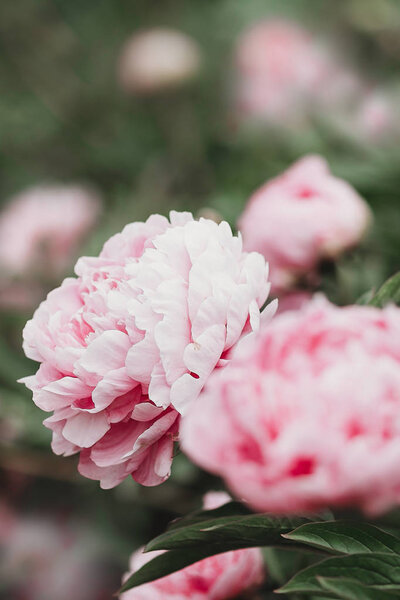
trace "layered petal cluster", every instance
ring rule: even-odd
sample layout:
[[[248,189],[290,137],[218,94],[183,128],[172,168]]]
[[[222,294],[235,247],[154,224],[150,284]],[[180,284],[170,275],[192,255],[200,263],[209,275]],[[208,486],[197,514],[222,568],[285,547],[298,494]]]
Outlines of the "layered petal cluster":
[[[368,513],[380,513],[400,502],[400,308],[391,306],[384,309],[356,306],[337,308],[322,297],[316,297],[301,310],[285,312],[275,317],[269,327],[240,343],[228,368],[210,378],[200,400],[192,406],[181,427],[181,444],[190,457],[202,467],[223,477],[233,491],[257,510],[280,514],[312,511],[331,506],[357,506]]]
[[[59,276],[68,268],[76,257],[76,252],[84,236],[94,224],[99,214],[100,208],[99,198],[91,191],[79,186],[63,186],[40,186],[29,188],[11,200],[0,215],[0,266],[3,273],[15,276],[26,276],[32,269],[36,274]]]
[[[42,303],[24,329],[24,349],[27,356],[41,363],[38,373],[23,380],[33,392],[34,403],[42,409],[54,413],[44,422],[53,432],[52,449],[58,454],[68,455],[80,452],[79,471],[85,476],[100,480],[103,488],[113,487],[130,474],[143,485],[157,485],[169,476],[174,440],[178,435],[179,416],[198,395],[212,371],[226,364],[231,349],[245,332],[258,329],[261,309],[268,295],[267,268],[262,255],[242,252],[241,240],[233,235],[227,223],[218,224],[207,220],[194,221],[190,213],[171,212],[171,221],[159,215],[153,215],[144,223],[133,223],[109,240],[98,257],[80,259],[76,266],[77,278],[69,278]]]
[[[347,182],[332,175],[326,162],[322,157],[309,155],[298,161],[281,175],[269,181],[253,194],[239,220],[238,226],[243,236],[244,248],[249,251],[257,251],[268,257],[272,285],[275,293],[290,288],[299,278],[313,270],[321,259],[335,257],[345,250],[357,244],[366,230],[371,219],[370,210],[365,202]]]
[[[224,553],[206,558],[170,575],[135,588],[121,595],[121,600],[226,600],[237,597],[241,593],[261,584],[264,578],[264,571],[262,554],[260,548],[248,548]],[[125,578],[136,571],[149,561],[163,552],[144,552],[140,550],[132,555],[130,563],[130,571]],[[222,492],[209,492],[204,499],[204,509],[211,509],[216,508],[230,500],[229,495]]]
[[[282,124],[302,122],[312,108],[343,103],[349,101],[361,85],[358,77],[342,64],[332,51],[297,24],[283,20],[273,19],[257,23],[243,33],[238,42],[236,52],[237,80],[237,99],[239,116],[251,116]]]

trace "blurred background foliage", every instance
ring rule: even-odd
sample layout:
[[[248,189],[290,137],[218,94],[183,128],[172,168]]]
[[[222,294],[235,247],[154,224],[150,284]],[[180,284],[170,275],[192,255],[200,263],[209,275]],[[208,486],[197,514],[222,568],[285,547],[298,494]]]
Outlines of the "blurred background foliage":
[[[322,287],[335,302],[350,303],[370,287],[376,286],[400,267],[400,137],[383,144],[366,143],[353,138],[351,130],[333,128],[330,114],[316,116],[300,129],[279,126],[241,127],[235,120],[232,103],[234,46],[239,33],[257,20],[279,16],[292,19],[333,43],[362,77],[396,91],[400,88],[400,4],[393,0],[158,0],[23,0],[0,2],[0,205],[28,186],[46,183],[84,183],[97,190],[103,201],[103,212],[97,228],[85,239],[81,254],[97,254],[105,240],[128,222],[144,219],[153,212],[167,213],[170,209],[198,211],[206,207],[216,210],[233,225],[253,190],[306,153],[319,153],[327,158],[334,173],[350,181],[371,205],[375,218],[373,229],[361,247],[325,270]],[[130,552],[163,529],[170,518],[199,506],[203,490],[220,485],[188,463],[181,454],[175,459],[172,478],[159,488],[141,488],[131,480],[111,491],[101,491],[97,482],[85,480],[76,473],[75,459],[56,458],[50,451],[50,432],[41,425],[44,414],[32,404],[29,393],[15,380],[35,370],[21,352],[21,330],[31,312],[9,307],[0,312],[0,450],[1,502],[20,514],[41,515],[50,513],[80,519],[96,534],[108,575],[100,590],[84,598],[109,598],[120,580]],[[169,27],[185,32],[197,42],[203,59],[199,75],[184,86],[151,95],[128,95],[118,84],[117,65],[123,44],[136,31],[154,27]],[[12,598],[15,582],[8,580],[0,586],[0,597]]]

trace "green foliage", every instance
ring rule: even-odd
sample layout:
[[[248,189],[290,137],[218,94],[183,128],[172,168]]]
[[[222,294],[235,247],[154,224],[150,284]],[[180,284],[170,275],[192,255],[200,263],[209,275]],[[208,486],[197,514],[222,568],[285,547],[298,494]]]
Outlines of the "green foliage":
[[[318,581],[324,591],[330,593],[335,598],[342,600],[393,600],[396,596],[394,593],[388,592],[365,586],[356,581],[336,578],[331,578],[319,577]]]
[[[368,302],[369,305],[382,308],[383,307],[390,303],[396,304],[400,304],[400,272],[398,272],[385,282],[372,298]]]
[[[166,550],[206,546],[212,553],[212,549],[229,546],[229,550],[239,548],[282,544],[286,541],[281,537],[283,533],[288,532],[298,525],[308,520],[301,518],[279,518],[261,514],[223,516],[209,519],[204,512],[205,519],[199,522],[170,530],[154,539],[146,546],[146,550]]]
[[[121,590],[127,590],[172,573],[209,556],[228,551],[252,547],[266,547],[265,562],[272,561],[272,578],[276,581],[282,580],[287,573],[297,567],[297,572],[277,592],[284,594],[318,595],[353,600],[375,598],[385,600],[388,594],[400,594],[400,539],[368,523],[361,521],[312,521],[310,517],[279,518],[263,514],[238,514],[240,509],[238,503],[230,503],[218,509],[193,514],[172,525],[166,533],[159,536],[147,544],[146,551],[167,550],[162,554],[152,559],[130,577]],[[338,555],[330,558],[325,558],[327,553]],[[310,547],[317,555],[310,554]]]
[[[287,594],[316,594],[324,592],[324,588],[320,582],[320,578],[340,578],[353,580],[357,582],[362,582],[366,587],[379,590],[392,591],[400,595],[400,555],[377,553],[369,553],[365,554],[353,554],[345,556],[329,558],[301,571],[276,592]]]
[[[372,552],[400,554],[400,540],[370,524],[362,522],[340,521],[332,521],[328,522],[316,522],[305,524],[287,534],[283,534],[283,537],[294,542],[306,544],[322,550],[331,551],[334,553],[350,554]]]

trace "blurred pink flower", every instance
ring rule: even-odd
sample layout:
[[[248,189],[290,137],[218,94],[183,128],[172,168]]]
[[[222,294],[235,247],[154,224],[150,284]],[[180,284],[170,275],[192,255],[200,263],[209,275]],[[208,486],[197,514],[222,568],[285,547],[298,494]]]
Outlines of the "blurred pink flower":
[[[358,113],[353,121],[353,126],[358,132],[361,137],[371,142],[378,142],[384,139],[393,138],[394,135],[399,134],[399,117],[397,108],[391,97],[383,91],[375,90],[365,95],[359,106]]]
[[[312,109],[319,105],[334,105],[350,98],[359,87],[358,77],[342,66],[338,58],[308,32],[299,25],[289,21],[272,19],[255,24],[240,37],[236,50],[237,80],[237,101],[239,113],[285,124],[303,119]]]
[[[26,600],[99,600],[106,597],[104,590],[109,590],[113,584],[111,573],[106,572],[102,563],[105,557],[104,547],[100,546],[100,539],[79,523],[62,523],[53,517],[32,516],[28,517],[13,513],[12,524],[3,532],[0,526],[0,548],[1,554],[0,575],[3,592],[8,593],[7,598],[20,598]],[[0,508],[0,524],[3,515]]]
[[[41,408],[54,414],[44,422],[53,432],[54,453],[68,455],[80,452],[79,472],[89,478],[100,479],[103,488],[113,487],[130,474],[143,485],[158,485],[169,476],[174,441],[178,432],[179,416],[198,395],[213,370],[226,364],[231,349],[244,333],[258,329],[260,321],[260,309],[268,295],[267,266],[261,254],[243,252],[240,238],[233,236],[226,221],[219,225],[209,220],[194,221],[190,213],[170,212],[171,223],[164,217],[154,214],[144,223],[132,223],[106,243],[99,257],[81,258],[76,265],[77,278],[69,278],[42,303],[24,329],[24,349],[27,356],[42,363],[36,375],[22,380],[33,392],[34,402]],[[275,307],[271,305],[263,314],[267,319]]]
[[[239,344],[229,366],[223,371],[211,377],[199,400],[193,404],[181,427],[181,443],[184,450],[200,466],[223,477],[230,488],[256,510],[280,514],[313,511],[332,506],[356,506],[371,514],[380,513],[400,503],[400,325],[400,308],[391,306],[384,309],[356,306],[337,308],[322,297],[317,297],[300,311],[289,311],[274,318],[270,325],[258,334],[249,336]]]
[[[4,276],[14,276],[23,277],[34,273],[46,278],[59,276],[68,268],[75,257],[80,244],[97,219],[100,209],[99,199],[84,187],[72,186],[54,186],[32,187],[13,198],[0,214],[0,264]]]
[[[307,156],[297,162],[281,175],[269,181],[253,194],[238,222],[238,226],[243,236],[243,246],[248,251],[257,251],[264,255],[269,262],[271,282],[275,292],[292,287],[300,277],[314,269],[322,258],[334,258],[343,251],[357,244],[367,228],[371,219],[371,213],[366,203],[348,183],[332,175],[325,160],[318,156]]]
[[[228,600],[249,589],[260,585],[264,578],[264,571],[262,554],[260,548],[249,548],[220,554],[206,558],[183,569],[162,578],[140,586],[124,593],[120,596],[121,600],[184,600],[188,598],[192,600]],[[126,574],[125,579],[149,561],[162,553],[157,551],[144,553],[141,548],[132,555],[130,563],[130,573]],[[204,509],[216,508],[230,500],[229,495],[223,492],[209,492],[204,499]]]
[[[156,28],[136,33],[126,43],[119,59],[118,74],[121,85],[127,92],[135,94],[150,94],[159,92],[166,89],[179,86],[196,75],[199,70],[201,59],[200,49],[194,40],[182,32],[171,29]]]
[[[35,305],[37,305],[43,298],[45,293],[43,287],[39,281],[25,280],[13,280],[13,278],[3,277],[5,278],[0,277],[0,306],[2,309],[16,311],[25,311],[29,313]]]

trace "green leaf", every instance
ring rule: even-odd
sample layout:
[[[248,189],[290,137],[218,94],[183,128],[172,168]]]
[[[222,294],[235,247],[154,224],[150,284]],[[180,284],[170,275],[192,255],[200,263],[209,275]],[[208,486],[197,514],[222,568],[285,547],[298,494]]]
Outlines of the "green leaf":
[[[281,593],[314,594],[326,592],[320,582],[320,578],[340,578],[356,580],[366,586],[388,591],[395,591],[400,594],[400,556],[393,554],[370,553],[366,554],[356,554],[326,559],[298,573],[276,592]]]
[[[220,543],[232,549],[248,547],[272,545],[276,544],[281,545],[285,544],[285,540],[281,537],[283,533],[287,533],[305,522],[309,522],[309,519],[299,517],[291,518],[279,518],[264,514],[250,514],[246,515],[236,515],[203,520],[190,525],[172,529],[154,539],[146,545],[146,551],[166,549],[166,550],[198,547],[202,545],[208,545],[211,555],[213,548],[218,550]]]
[[[393,600],[398,596],[389,592],[365,586],[356,581],[345,579],[319,577],[318,580],[323,589],[333,594],[335,598],[342,600]]]
[[[336,553],[351,554],[371,552],[400,554],[400,540],[394,536],[385,532],[378,528],[367,523],[344,521],[330,521],[326,522],[307,523],[303,525],[291,532],[283,535],[286,539],[296,542],[307,544],[319,549],[330,551]]]
[[[389,303],[400,304],[400,272],[398,272],[384,283],[381,287],[369,302],[369,305],[382,308]]]
[[[266,545],[291,545],[289,541],[284,539],[281,534],[289,531],[308,520],[304,518],[277,518],[261,514],[221,516],[216,518],[209,518],[179,527],[175,527],[151,541],[146,547],[146,551],[157,550],[168,550],[147,563],[131,576],[123,586],[123,591],[162,577],[179,570],[204,558],[221,553],[242,548],[255,547]],[[203,511],[204,515],[214,514],[217,510],[221,514],[234,508],[225,506],[213,511]]]
[[[364,293],[356,300],[355,304],[360,305],[366,305],[370,304],[370,303],[374,297],[374,289],[371,289]]]
[[[317,562],[321,561],[321,553],[317,551],[314,553],[311,551],[306,552],[304,548],[280,547],[269,546],[261,548],[265,563],[267,566],[268,576],[268,580],[274,588],[281,586],[299,571]]]

